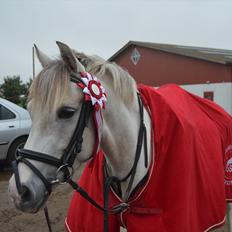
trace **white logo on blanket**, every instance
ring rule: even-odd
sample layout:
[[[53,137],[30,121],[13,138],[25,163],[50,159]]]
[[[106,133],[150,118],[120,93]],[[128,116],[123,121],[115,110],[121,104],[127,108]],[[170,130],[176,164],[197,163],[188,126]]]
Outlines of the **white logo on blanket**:
[[[231,173],[232,171],[232,158],[230,158],[227,163],[226,166],[226,172],[227,172]]]
[[[225,166],[226,164],[225,169],[225,184],[228,185],[232,185],[232,145],[230,145],[226,148],[225,153]]]

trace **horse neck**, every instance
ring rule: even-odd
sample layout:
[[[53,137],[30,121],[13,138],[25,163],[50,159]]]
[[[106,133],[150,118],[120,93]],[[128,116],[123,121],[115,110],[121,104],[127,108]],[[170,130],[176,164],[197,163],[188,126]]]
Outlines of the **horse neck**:
[[[138,137],[138,133],[140,124],[140,120],[139,107],[136,94],[134,100],[132,104],[128,106],[123,102],[121,98],[116,95],[113,91],[108,89],[107,92],[108,100],[106,109],[103,114],[104,114],[104,120],[101,147],[105,154],[107,166],[108,171],[110,175],[113,175],[121,179],[127,175],[131,169],[134,162],[135,156]],[[144,149],[142,148],[132,188],[132,190],[145,175],[147,173],[147,169],[144,164]],[[151,132],[150,118],[146,110],[144,110],[144,119],[147,130],[148,152],[148,163],[150,163],[150,155],[151,151],[150,146],[150,130]],[[128,185],[129,179],[126,181],[121,183],[122,195],[124,196],[126,189]]]

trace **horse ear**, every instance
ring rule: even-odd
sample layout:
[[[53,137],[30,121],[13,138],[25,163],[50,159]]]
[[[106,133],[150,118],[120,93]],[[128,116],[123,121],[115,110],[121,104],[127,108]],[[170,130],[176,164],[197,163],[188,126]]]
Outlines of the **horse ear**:
[[[34,43],[34,47],[36,52],[37,57],[43,68],[44,68],[49,64],[52,62],[52,58],[51,60],[48,56],[38,49],[38,48]]]
[[[58,41],[56,42],[59,48],[61,55],[61,56],[63,60],[66,64],[68,68],[72,71],[76,73],[76,72],[80,72],[85,71],[85,69],[83,65],[79,62],[75,55],[75,54],[71,48],[67,45],[61,42]]]

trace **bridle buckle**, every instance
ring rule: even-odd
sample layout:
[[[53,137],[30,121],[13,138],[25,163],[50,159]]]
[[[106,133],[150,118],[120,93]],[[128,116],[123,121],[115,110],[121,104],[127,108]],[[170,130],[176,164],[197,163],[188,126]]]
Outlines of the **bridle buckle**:
[[[129,206],[129,204],[125,202],[124,202],[120,203],[120,204],[113,207],[113,210],[117,211],[118,213],[118,211],[123,213],[124,212],[128,210]]]
[[[50,183],[55,184],[65,184],[73,177],[73,173],[74,173],[73,167],[68,164],[64,164],[62,165],[57,169],[56,174],[56,180],[54,180]]]

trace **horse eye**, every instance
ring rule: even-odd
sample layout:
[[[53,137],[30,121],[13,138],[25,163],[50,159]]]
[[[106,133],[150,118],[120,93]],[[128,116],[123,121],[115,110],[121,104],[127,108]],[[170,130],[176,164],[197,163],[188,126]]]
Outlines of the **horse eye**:
[[[71,118],[74,114],[76,111],[76,109],[71,107],[64,106],[60,108],[57,113],[58,118],[65,119]]]

